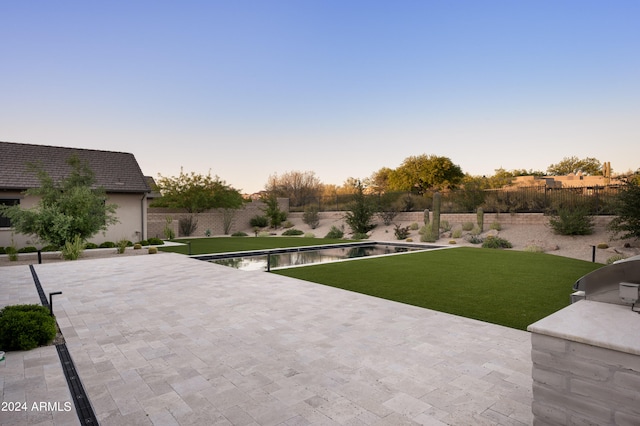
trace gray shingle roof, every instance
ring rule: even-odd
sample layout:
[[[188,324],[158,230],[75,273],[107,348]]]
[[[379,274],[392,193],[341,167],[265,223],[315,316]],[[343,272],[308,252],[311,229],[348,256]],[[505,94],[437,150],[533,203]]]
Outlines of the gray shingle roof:
[[[66,161],[75,153],[82,161],[86,161],[95,174],[96,185],[102,187],[108,192],[146,192],[150,191],[143,174],[133,154],[129,153],[28,144],[5,142],[0,142],[0,189],[22,190],[39,186],[39,182],[35,174],[28,168],[27,163],[38,163],[42,165],[44,170],[57,182],[70,174],[70,168]]]

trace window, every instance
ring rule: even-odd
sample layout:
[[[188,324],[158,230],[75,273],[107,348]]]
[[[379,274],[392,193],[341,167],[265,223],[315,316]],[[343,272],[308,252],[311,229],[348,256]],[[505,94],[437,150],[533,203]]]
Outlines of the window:
[[[19,205],[19,199],[0,199],[0,205],[9,206]],[[5,217],[0,212],[0,228],[7,227],[11,227],[11,223],[9,218]]]

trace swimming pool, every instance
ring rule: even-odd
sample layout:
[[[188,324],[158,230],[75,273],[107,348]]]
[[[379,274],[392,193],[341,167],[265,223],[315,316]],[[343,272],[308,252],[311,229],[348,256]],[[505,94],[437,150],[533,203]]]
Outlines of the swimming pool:
[[[359,242],[317,246],[311,246],[243,252],[223,253],[191,256],[195,258],[242,270],[265,271],[273,269],[293,267],[319,263],[325,263],[367,257],[400,254],[410,252],[431,250],[442,246],[386,242]]]

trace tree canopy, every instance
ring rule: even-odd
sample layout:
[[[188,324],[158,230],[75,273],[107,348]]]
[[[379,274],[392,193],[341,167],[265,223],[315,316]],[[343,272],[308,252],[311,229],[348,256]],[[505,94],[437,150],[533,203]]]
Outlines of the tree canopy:
[[[315,175],[313,171],[302,172],[300,171],[291,171],[279,176],[276,174],[270,176],[265,188],[268,192],[278,197],[289,198],[290,202],[290,206],[295,207],[303,206],[309,203],[320,195],[322,186],[321,182]]]
[[[563,176],[561,175],[577,174],[580,172],[585,175],[602,175],[602,164],[598,159],[589,157],[580,160],[578,157],[573,156],[571,157],[564,157],[563,160],[556,164],[553,164],[548,167],[547,172],[550,175]]]
[[[228,185],[217,176],[212,177],[210,171],[207,175],[197,174],[193,172],[187,174],[181,169],[179,176],[175,177],[164,177],[160,175],[156,183],[162,197],[152,202],[151,207],[183,208],[190,213],[199,213],[214,208],[240,208],[243,203],[243,198],[239,191]]]
[[[623,239],[631,238],[640,239],[640,184],[637,179],[630,178],[626,183],[617,196],[616,216],[608,225],[609,230],[616,236],[623,234],[619,237]]]
[[[404,191],[415,191],[422,195],[430,190],[436,190],[447,189],[455,187],[462,181],[464,174],[459,166],[455,164],[447,157],[423,154],[423,155],[407,157],[398,168],[389,173],[388,180],[390,189]]]
[[[106,194],[103,188],[92,188],[95,180],[93,171],[75,155],[66,160],[71,167],[71,174],[57,183],[44,170],[40,165],[29,165],[40,181],[40,186],[25,191],[24,195],[41,197],[37,206],[31,209],[24,209],[19,206],[0,206],[0,212],[11,220],[12,227],[19,233],[36,236],[40,241],[60,247],[78,237],[82,240],[86,240],[100,231],[105,231],[109,225],[118,223],[115,213],[117,208],[117,204],[105,204]]]

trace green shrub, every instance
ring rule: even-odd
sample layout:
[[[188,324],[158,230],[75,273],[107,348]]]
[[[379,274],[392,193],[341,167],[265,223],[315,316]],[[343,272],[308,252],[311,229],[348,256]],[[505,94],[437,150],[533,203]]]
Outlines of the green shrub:
[[[418,223],[415,222],[410,225],[410,230],[413,230],[414,231],[419,229],[419,227]]]
[[[479,227],[480,226],[475,225],[470,231],[472,235],[480,235],[482,231],[481,230]]]
[[[316,238],[315,234],[310,232],[308,232],[304,234],[304,238]]]
[[[402,227],[398,224],[396,224],[394,228],[394,232],[395,236],[398,240],[402,240],[407,238],[410,234],[410,226]]]
[[[48,344],[56,337],[56,325],[54,317],[51,316],[48,309],[39,305],[13,305],[7,306],[0,311],[0,347],[4,350],[29,350],[39,346]]]
[[[175,233],[171,225],[173,220],[173,218],[169,216],[165,218],[166,223],[163,231],[163,233],[166,239],[174,239],[175,237]]]
[[[461,238],[462,236],[462,229],[460,228],[456,228],[458,229],[453,230],[452,234],[452,238]]]
[[[524,248],[524,251],[528,252],[541,253],[545,251],[544,248],[536,245],[529,245]]]
[[[624,256],[620,254],[617,254],[610,257],[606,260],[606,264],[609,265],[617,261],[625,259],[625,256]]]
[[[502,249],[503,248],[512,248],[512,244],[505,239],[495,236],[488,236],[482,244],[482,248]]]
[[[148,248],[148,254],[156,254],[158,251],[157,247],[154,247],[152,246]]]
[[[343,238],[344,234],[344,231],[338,228],[334,225],[330,229],[328,233],[326,234],[324,238],[331,239],[339,239]]]
[[[588,235],[592,233],[594,227],[593,220],[586,208],[580,207],[575,209],[562,208],[557,211],[557,213],[550,218],[549,223],[554,232],[561,235]]]
[[[282,225],[282,227],[287,229],[290,228],[291,228],[295,225],[292,222],[287,220],[288,221],[285,221]]]
[[[87,242],[84,247],[86,249],[92,249],[103,248],[103,247],[96,245],[98,244]]]
[[[140,250],[142,247],[143,246],[139,243],[137,243],[133,245],[133,249],[136,250]]]
[[[2,255],[6,254],[6,251],[4,247],[0,246],[0,255]]]
[[[85,243],[80,236],[81,235],[76,235],[72,241],[67,241],[61,249],[62,257],[66,260],[77,260],[80,256],[85,247]]]
[[[440,229],[445,232],[447,232],[451,230],[452,228],[449,222],[445,220],[442,220],[440,224]]]
[[[248,234],[244,232],[240,231],[231,234],[232,237],[244,237],[248,236]]]
[[[149,245],[163,245],[164,243],[164,241],[158,238],[152,237],[151,239],[150,237],[148,241]]]
[[[26,246],[19,249],[18,248],[18,253],[33,253],[38,251],[36,247],[32,246]]]
[[[99,248],[115,248],[116,246],[116,244],[114,242],[110,241],[105,241],[99,245]]]
[[[463,232],[464,231],[471,231],[474,227],[474,223],[472,222],[464,222],[462,225]]]
[[[142,246],[148,246],[149,244],[150,243],[146,240],[142,240],[138,243]]]
[[[430,225],[426,225],[421,228],[419,233],[421,234],[420,241],[423,242],[434,242],[438,239],[433,235],[432,230],[432,223],[428,224]]]
[[[117,247],[117,252],[120,254],[124,253],[128,244],[127,245],[128,241],[125,239],[121,239],[123,240],[119,240],[116,245]]]
[[[59,247],[56,246],[52,244],[50,244],[45,246],[40,250],[43,252],[52,252],[59,251]]]
[[[293,236],[302,235],[305,233],[301,230],[300,230],[293,228],[289,228],[291,229],[288,229],[281,234],[284,236]]]
[[[491,223],[490,228],[490,229],[499,231],[501,230],[501,226],[500,222],[496,221],[495,221]]]
[[[13,245],[5,248],[6,253],[8,256],[10,261],[17,261],[18,259],[18,253],[16,247]]]
[[[269,224],[269,219],[265,216],[256,216],[250,219],[250,224],[252,227],[256,227],[263,228],[268,226]]]
[[[467,239],[468,242],[472,244],[479,244],[483,243],[483,239],[480,237],[476,235],[470,235]]]
[[[361,240],[370,238],[368,234],[359,232],[360,233],[354,233],[352,237],[352,239],[357,240]]]
[[[205,236],[208,237],[210,237],[212,235],[212,231],[209,229],[208,228],[205,232]]]
[[[319,216],[319,210],[317,206],[310,206],[305,209],[303,215],[303,222],[309,226],[314,230],[318,226],[320,221]]]

